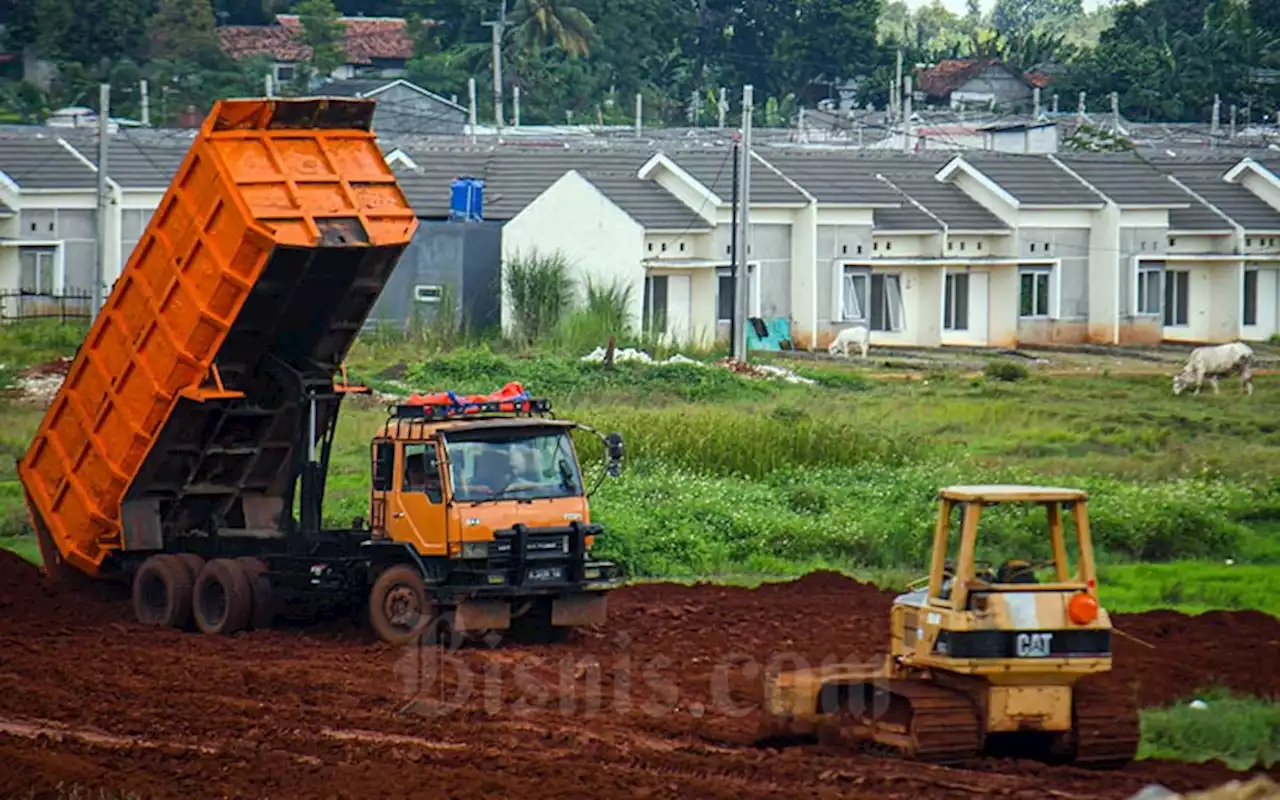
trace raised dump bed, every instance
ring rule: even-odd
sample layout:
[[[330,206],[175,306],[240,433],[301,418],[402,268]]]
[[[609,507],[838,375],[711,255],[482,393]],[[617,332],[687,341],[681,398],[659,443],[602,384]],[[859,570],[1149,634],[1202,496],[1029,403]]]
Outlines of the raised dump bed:
[[[87,574],[113,573],[117,554],[163,550],[173,535],[216,535],[220,528],[271,538],[287,527],[305,430],[324,431],[337,405],[320,405],[321,419],[311,420],[299,396],[332,390],[334,374],[418,224],[370,131],[374,102],[365,100],[225,100],[215,104],[92,327],[18,470],[47,565],[66,563]]]

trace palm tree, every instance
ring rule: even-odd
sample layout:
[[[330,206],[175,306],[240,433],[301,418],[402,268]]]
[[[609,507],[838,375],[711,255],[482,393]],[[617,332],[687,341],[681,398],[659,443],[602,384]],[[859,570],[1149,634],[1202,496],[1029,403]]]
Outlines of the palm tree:
[[[594,35],[594,25],[590,18],[570,0],[520,0],[512,13],[513,35],[521,49],[528,51],[534,50],[546,43],[554,43],[571,56],[586,56],[589,52],[589,44]]]

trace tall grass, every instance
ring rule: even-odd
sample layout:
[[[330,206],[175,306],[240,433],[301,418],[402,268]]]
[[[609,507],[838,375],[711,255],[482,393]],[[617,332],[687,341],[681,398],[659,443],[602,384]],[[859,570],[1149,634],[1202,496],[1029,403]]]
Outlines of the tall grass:
[[[1141,712],[1141,737],[1138,757],[1186,761],[1194,763],[1220,759],[1236,770],[1246,770],[1258,767],[1269,769],[1280,763],[1280,703],[1235,695],[1226,690],[1210,688],[1199,696],[1207,708],[1194,708],[1187,702],[1159,709],[1146,709]]]
[[[559,251],[544,254],[535,249],[527,254],[518,253],[504,266],[503,285],[514,317],[511,332],[522,345],[529,346],[554,332],[573,305],[574,282],[570,274],[570,267],[567,257]]]
[[[572,310],[562,321],[548,344],[556,351],[572,354],[583,354],[606,344],[611,336],[619,347],[631,344],[635,336],[635,325],[630,311],[634,294],[633,286],[617,279],[603,285],[588,276],[584,282],[584,301],[582,305]]]

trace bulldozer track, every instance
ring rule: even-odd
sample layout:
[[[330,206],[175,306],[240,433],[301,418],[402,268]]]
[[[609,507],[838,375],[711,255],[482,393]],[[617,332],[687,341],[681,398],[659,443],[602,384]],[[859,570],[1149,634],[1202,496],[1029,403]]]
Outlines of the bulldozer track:
[[[937,686],[909,680],[892,680],[877,690],[890,694],[888,708],[879,708],[874,702],[870,713],[838,713],[826,731],[826,740],[853,746],[860,751],[872,755],[893,756],[937,764],[958,763],[982,754],[983,737],[978,712],[970,698],[961,693]]]
[[[1074,762],[1077,766],[1100,768],[1116,768],[1128,764],[1136,755],[1140,733],[1138,706],[1132,692],[1108,692],[1086,677],[1078,682],[1073,691]]]

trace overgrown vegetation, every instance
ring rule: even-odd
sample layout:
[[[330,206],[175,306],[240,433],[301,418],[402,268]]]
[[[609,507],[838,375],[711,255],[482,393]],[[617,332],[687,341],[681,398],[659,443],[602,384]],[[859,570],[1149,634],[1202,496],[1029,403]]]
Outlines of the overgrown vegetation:
[[[1280,702],[1238,696],[1224,689],[1210,689],[1194,696],[1204,707],[1192,706],[1193,698],[1166,708],[1142,710],[1141,715],[1141,740],[1138,757],[1196,762],[1221,759],[1234,769],[1243,770],[1257,768],[1270,769],[1280,762]]]
[[[531,346],[533,342],[545,339],[559,327],[562,319],[572,308],[574,297],[574,283],[567,258],[560,252],[544,254],[535,250],[528,254],[518,254],[503,266],[504,296],[508,299],[512,315],[512,333],[522,345]]]
[[[349,363],[353,376],[383,390],[488,392],[513,379],[553,400],[557,414],[625,435],[628,454],[623,478],[606,482],[592,500],[593,517],[609,528],[597,546],[635,576],[796,575],[819,566],[875,576],[915,574],[924,568],[938,487],[952,483],[1030,482],[1072,485],[1088,489],[1105,599],[1120,611],[1167,605],[1192,610],[1250,607],[1280,612],[1274,566],[1280,561],[1280,431],[1268,398],[1278,384],[1261,374],[1251,400],[1229,393],[1189,401],[1169,395],[1166,376],[1046,378],[1020,368],[1014,381],[936,370],[920,381],[878,381],[852,365],[791,363],[817,386],[749,379],[713,365],[643,365],[621,361],[610,368],[580,360],[586,345],[553,337],[529,354],[481,345],[421,358],[422,346],[390,338],[377,350],[368,334]],[[367,512],[369,434],[383,418],[382,410],[352,406],[340,422],[325,514],[335,525]],[[8,404],[0,452],[0,536],[26,527],[13,467],[41,418],[41,411]],[[989,558],[1046,555],[1046,542],[1033,520],[1012,512],[987,516],[982,549]],[[597,320],[592,337],[621,324],[628,297],[597,285],[561,321],[566,327],[577,314]],[[0,352],[13,353],[18,367],[49,356],[57,338],[13,326],[0,334]],[[583,435],[578,443],[592,483],[598,471],[598,441]],[[391,371],[386,362],[411,361]]]

